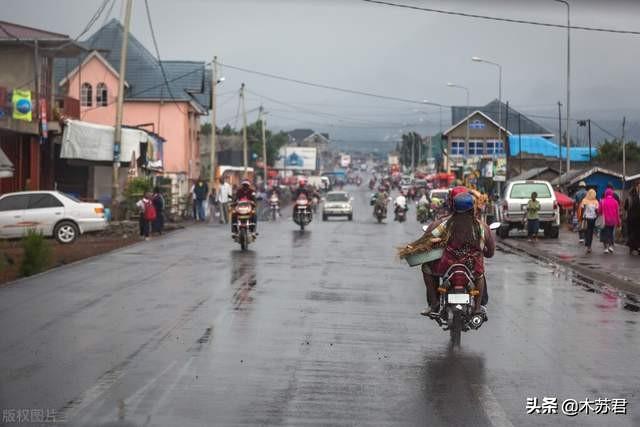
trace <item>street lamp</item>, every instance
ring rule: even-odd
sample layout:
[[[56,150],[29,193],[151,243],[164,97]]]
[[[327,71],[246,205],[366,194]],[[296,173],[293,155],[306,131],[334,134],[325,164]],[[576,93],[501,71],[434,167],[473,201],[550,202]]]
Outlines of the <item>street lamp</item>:
[[[567,139],[566,146],[567,144],[566,172],[568,173],[570,169],[570,100],[570,74],[571,76],[570,67],[571,63],[570,56],[570,3],[566,0],[553,0],[564,4],[567,8],[567,88],[566,105]]]
[[[498,121],[500,126],[498,130],[499,132],[499,137],[500,141],[504,143],[501,132],[502,124],[501,118],[502,118],[501,114],[502,108],[502,66],[499,64],[476,56],[472,57],[472,61],[477,62],[484,63],[496,66],[499,72],[499,94],[498,101],[499,99],[498,114]]]
[[[465,147],[468,151],[469,135],[469,118],[470,92],[468,88],[467,87],[448,82],[447,85],[449,87],[461,89],[465,90],[466,94],[466,118],[467,116],[466,124]]]

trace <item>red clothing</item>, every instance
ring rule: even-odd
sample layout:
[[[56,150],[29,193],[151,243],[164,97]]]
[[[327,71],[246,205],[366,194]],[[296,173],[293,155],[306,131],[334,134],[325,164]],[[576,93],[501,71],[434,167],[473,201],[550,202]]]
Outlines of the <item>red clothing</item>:
[[[495,243],[492,233],[486,224],[481,223],[483,233],[476,243],[470,245],[454,241],[450,241],[444,251],[443,255],[434,267],[434,273],[439,276],[444,275],[449,268],[455,264],[463,264],[473,273],[475,278],[482,276],[484,273],[484,257],[489,258],[493,256],[495,251]]]
[[[604,222],[605,226],[620,226],[619,204],[615,198],[613,190],[607,189],[605,193],[604,197],[600,203],[600,209],[604,218]]]

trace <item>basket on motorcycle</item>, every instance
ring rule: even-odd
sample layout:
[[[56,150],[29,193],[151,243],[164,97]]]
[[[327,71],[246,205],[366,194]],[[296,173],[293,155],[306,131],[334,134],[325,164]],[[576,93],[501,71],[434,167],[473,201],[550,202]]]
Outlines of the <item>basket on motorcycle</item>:
[[[443,248],[436,248],[429,251],[417,253],[409,255],[404,258],[407,263],[412,267],[416,266],[421,265],[428,262],[434,261],[441,258],[443,254]]]

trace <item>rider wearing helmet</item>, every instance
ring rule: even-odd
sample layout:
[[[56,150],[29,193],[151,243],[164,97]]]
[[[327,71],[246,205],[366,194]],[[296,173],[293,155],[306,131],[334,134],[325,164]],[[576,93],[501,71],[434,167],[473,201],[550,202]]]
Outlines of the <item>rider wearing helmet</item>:
[[[453,264],[462,264],[472,272],[476,288],[481,295],[476,301],[475,312],[484,312],[480,305],[487,302],[483,299],[485,285],[484,270],[484,257],[491,258],[495,250],[495,242],[492,234],[488,226],[475,215],[475,201],[473,195],[468,192],[457,192],[451,202],[453,213],[440,227],[446,227],[446,232],[440,235],[447,236],[442,258],[431,266],[432,274],[436,276],[442,276]],[[439,302],[434,288],[426,290],[431,292],[431,312],[437,312]]]
[[[252,220],[251,218],[252,225],[250,231],[255,234],[257,229],[256,201],[256,194],[254,189],[252,188],[251,183],[248,179],[243,179],[241,182],[241,185],[237,190],[233,197],[233,204],[235,204],[239,201],[244,199],[250,201],[253,206]],[[235,226],[236,220],[235,208],[232,212],[232,233],[236,235],[237,231]]]

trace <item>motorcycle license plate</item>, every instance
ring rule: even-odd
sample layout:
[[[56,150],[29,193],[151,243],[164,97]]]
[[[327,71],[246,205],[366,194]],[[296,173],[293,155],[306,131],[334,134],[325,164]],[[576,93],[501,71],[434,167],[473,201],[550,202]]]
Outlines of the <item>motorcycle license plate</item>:
[[[447,295],[448,299],[448,303],[453,304],[469,304],[470,301],[469,294],[449,294]]]

